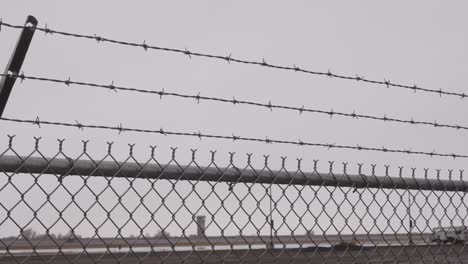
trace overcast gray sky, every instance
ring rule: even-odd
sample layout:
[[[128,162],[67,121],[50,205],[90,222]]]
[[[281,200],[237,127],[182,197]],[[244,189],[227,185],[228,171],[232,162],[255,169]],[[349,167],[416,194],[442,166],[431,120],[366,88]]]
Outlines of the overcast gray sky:
[[[234,1],[50,1],[2,0],[0,16],[5,22],[22,25],[28,15],[35,15],[41,27],[46,24],[52,29],[88,34],[161,46],[235,57],[284,65],[296,65],[307,69],[353,76],[357,74],[368,78],[455,92],[468,92],[465,81],[468,71],[467,1]],[[184,55],[119,46],[87,40],[45,35],[37,31],[23,67],[25,74],[72,80],[137,87],[142,89],[171,91],[217,97],[241,99],[312,108],[419,120],[452,124],[468,125],[466,118],[467,100],[362,83],[194,57],[190,59]],[[468,154],[467,131],[345,118],[278,110],[273,111],[252,107],[191,100],[121,92],[116,93],[100,89],[26,81],[15,86],[4,116],[14,118],[35,119],[37,115],[43,120],[86,123],[152,129],[164,128],[168,130],[254,137],[367,146],[463,154]],[[73,156],[81,151],[81,140],[90,139],[90,151],[97,157],[102,157],[107,149],[105,141],[115,141],[115,155],[124,158],[127,153],[127,143],[136,143],[136,154],[143,159],[149,156],[149,145],[158,145],[161,161],[169,160],[169,146],[178,147],[181,163],[187,163],[191,149],[198,149],[200,162],[208,162],[209,150],[218,150],[218,161],[222,164],[228,162],[228,151],[235,151],[240,164],[245,161],[245,153],[254,153],[254,160],[260,165],[264,154],[271,154],[272,167],[280,166],[280,156],[289,156],[288,166],[294,169],[295,158],[304,158],[304,168],[312,168],[314,158],[321,160],[322,171],[328,170],[328,160],[353,164],[350,171],[356,171],[358,163],[386,165],[411,167],[437,169],[465,169],[466,159],[434,158],[422,156],[340,150],[249,142],[236,142],[150,134],[123,133],[44,126],[40,128],[26,124],[16,124],[2,121],[0,134],[2,147],[7,145],[7,134],[16,134],[16,147],[23,154],[33,149],[33,136],[43,136],[41,148],[48,155],[56,154],[56,138],[66,138],[65,151]],[[0,66],[7,64],[20,31],[4,27],[0,33]]]

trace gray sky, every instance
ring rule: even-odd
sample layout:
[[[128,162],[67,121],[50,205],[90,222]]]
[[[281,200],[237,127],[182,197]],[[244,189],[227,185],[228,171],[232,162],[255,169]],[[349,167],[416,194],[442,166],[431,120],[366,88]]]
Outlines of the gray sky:
[[[260,60],[283,65],[297,65],[303,68],[353,76],[357,74],[369,78],[456,92],[468,92],[464,80],[468,70],[466,1],[250,1],[221,2],[216,1],[37,1],[3,0],[0,16],[6,23],[23,24],[28,14],[34,15],[40,23],[54,29],[151,44],[162,46],[236,57],[251,60]],[[25,74],[110,84],[112,80],[117,85],[218,97],[241,99],[328,110],[359,113],[453,124],[466,125],[466,99],[412,92],[405,90],[317,76],[200,58],[190,58],[182,55],[97,43],[93,41],[45,35],[37,31],[23,67]],[[466,131],[353,119],[287,111],[205,102],[198,104],[193,100],[120,92],[116,93],[99,89],[26,81],[15,86],[5,113],[5,117],[71,122],[79,121],[87,124],[122,125],[129,127],[206,133],[280,139],[392,148],[463,154],[468,154]],[[65,151],[73,156],[81,152],[81,139],[91,139],[90,150],[98,159],[107,151],[106,141],[115,141],[115,156],[123,158],[127,155],[127,143],[136,143],[136,155],[143,160],[149,156],[149,145],[158,145],[161,161],[169,160],[169,146],[178,146],[180,163],[187,163],[191,149],[198,149],[201,163],[209,161],[209,150],[218,150],[218,160],[221,165],[228,161],[228,151],[235,151],[240,165],[245,163],[245,153],[253,153],[256,164],[262,164],[262,155],[271,154],[271,167],[280,166],[280,156],[289,156],[288,166],[294,168],[295,158],[304,158],[304,168],[311,168],[313,159],[320,159],[323,172],[328,169],[327,161],[350,162],[350,172],[356,172],[356,163],[392,165],[395,173],[398,166],[411,167],[437,169],[465,169],[466,160],[344,150],[339,150],[246,142],[236,142],[147,134],[123,133],[44,126],[40,129],[30,125],[3,122],[0,133],[2,145],[6,146],[8,134],[16,134],[16,148],[23,154],[33,149],[33,136],[42,136],[41,149],[48,155],[56,154],[56,138],[66,138]],[[6,65],[18,37],[19,31],[3,27],[0,36],[0,65]]]

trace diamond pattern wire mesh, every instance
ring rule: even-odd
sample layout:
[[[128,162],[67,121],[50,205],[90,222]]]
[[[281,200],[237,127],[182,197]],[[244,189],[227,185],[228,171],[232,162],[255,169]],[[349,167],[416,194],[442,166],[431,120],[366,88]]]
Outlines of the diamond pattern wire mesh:
[[[46,157],[40,150],[38,138],[34,150],[26,156],[16,152],[10,137],[10,144],[0,157],[0,263],[282,263],[287,261],[293,263],[467,263],[464,238],[468,233],[463,227],[468,213],[465,182],[450,170],[446,181],[440,170],[434,177],[426,170],[419,181],[409,182],[416,177],[416,170],[385,167],[380,179],[375,166],[357,165],[358,174],[347,173],[348,165],[325,164],[315,161],[311,164],[312,172],[306,172],[300,159],[293,170],[286,168],[286,157],[277,169],[265,156],[263,166],[254,166],[251,154],[241,163],[232,152],[227,163],[219,162],[213,151],[208,164],[199,164],[194,150],[190,163],[183,165],[178,162],[175,148],[168,159],[158,157],[156,147],[151,147],[147,160],[137,160],[131,145],[128,157],[122,161],[115,157],[110,144],[106,156],[97,158],[88,153],[85,141],[81,155],[72,158],[64,152],[61,140],[56,155]]]

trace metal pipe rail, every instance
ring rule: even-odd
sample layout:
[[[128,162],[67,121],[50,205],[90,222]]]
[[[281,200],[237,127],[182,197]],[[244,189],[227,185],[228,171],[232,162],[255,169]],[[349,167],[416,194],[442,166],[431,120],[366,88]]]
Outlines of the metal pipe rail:
[[[181,167],[176,165],[162,165],[150,164],[142,165],[135,163],[119,163],[108,161],[97,162],[89,160],[70,160],[66,159],[10,156],[1,156],[0,161],[0,170],[6,173],[24,173],[47,174],[64,176],[75,175],[156,179],[163,179],[220,182],[235,183],[239,182],[248,183],[273,184],[325,186],[360,188],[375,188],[412,190],[445,191],[468,192],[468,184],[461,180],[448,180],[406,177],[373,176],[344,174],[309,172],[300,173],[281,171],[256,171],[252,169],[243,170],[236,168],[200,167],[194,166]]]

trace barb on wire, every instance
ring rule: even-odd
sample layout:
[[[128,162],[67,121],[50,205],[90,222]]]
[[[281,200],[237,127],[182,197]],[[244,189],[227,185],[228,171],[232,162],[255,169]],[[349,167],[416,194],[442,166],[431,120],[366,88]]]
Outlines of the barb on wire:
[[[232,57],[231,54],[228,56],[197,52],[193,52],[186,49],[169,48],[146,44],[146,40],[143,44],[135,42],[131,42],[108,38],[96,35],[82,34],[53,30],[47,27],[43,28],[37,26],[36,30],[42,31],[51,35],[60,35],[68,37],[80,38],[94,40],[98,43],[102,43],[105,42],[119,45],[142,48],[146,51],[150,49],[167,52],[177,53],[190,57],[201,57],[220,60],[230,62],[228,63],[234,62],[242,64],[255,65],[270,68],[303,73],[328,77],[331,79],[335,78],[340,79],[351,80],[368,83],[382,85],[387,87],[407,89],[415,92],[417,91],[435,94],[440,96],[445,95],[458,97],[464,100],[468,95],[468,94],[455,92],[446,91],[441,89],[433,89],[420,87],[416,85],[408,85],[391,82],[387,79],[379,80],[365,79],[367,78],[357,75],[353,76],[349,76],[333,73],[329,70],[325,72],[308,70],[295,65],[289,66],[274,64],[266,62],[265,59],[258,61],[236,58]],[[2,21],[1,25],[12,28],[21,29],[26,26],[15,25]]]
[[[384,115],[383,117],[367,114],[358,114],[354,111],[350,113],[335,111],[332,109],[328,111],[320,109],[306,108],[302,105],[301,107],[276,104],[272,104],[271,101],[264,103],[252,101],[239,100],[234,97],[230,99],[208,96],[203,96],[199,93],[195,95],[184,94],[173,92],[140,89],[131,87],[115,86],[113,80],[110,85],[93,83],[80,81],[73,81],[69,78],[65,80],[50,78],[33,76],[28,76],[21,72],[21,75],[15,75],[23,80],[31,80],[65,84],[66,86],[75,85],[92,87],[97,88],[101,88],[117,92],[119,90],[123,91],[158,95],[162,100],[162,96],[164,95],[187,99],[194,99],[199,104],[201,100],[212,101],[234,105],[240,104],[266,108],[272,111],[275,109],[298,112],[300,115],[305,112],[327,115],[331,118],[334,116],[340,116],[355,119],[364,119],[415,125],[424,125],[439,128],[448,128],[458,130],[468,130],[468,126],[466,126],[455,124],[444,124],[437,121],[417,121],[412,118],[410,119],[395,118]],[[9,75],[0,73],[0,76]],[[8,76],[16,76],[11,74]]]
[[[341,145],[333,143],[321,143],[305,142],[301,140],[295,141],[275,139],[271,139],[268,137],[263,138],[246,137],[233,135],[231,136],[208,134],[204,134],[200,132],[180,132],[164,130],[157,130],[137,128],[131,128],[123,127],[121,123],[117,126],[99,125],[95,125],[79,123],[71,123],[41,120],[40,125],[47,125],[69,127],[74,127],[82,130],[85,128],[101,129],[118,131],[119,133],[124,132],[155,133],[153,134],[171,135],[195,137],[200,139],[204,138],[223,139],[238,141],[263,142],[269,144],[285,144],[301,146],[306,146],[319,147],[331,149],[345,149],[370,151],[392,153],[400,153],[416,155],[422,155],[434,157],[468,158],[468,155],[451,153],[439,153],[434,151],[430,152],[418,151],[414,151],[407,149],[395,149],[383,147],[382,148],[374,147],[366,147],[358,145]],[[1,117],[0,120],[21,123],[38,124],[39,117],[35,120],[31,120]]]

